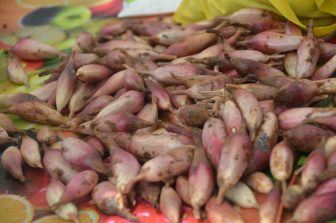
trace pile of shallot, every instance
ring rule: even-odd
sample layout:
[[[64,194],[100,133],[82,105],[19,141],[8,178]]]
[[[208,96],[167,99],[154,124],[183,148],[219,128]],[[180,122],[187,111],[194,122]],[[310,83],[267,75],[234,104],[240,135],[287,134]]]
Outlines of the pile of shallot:
[[[336,92],[336,78],[331,78],[336,69],[336,45],[317,38],[312,34],[313,22],[308,23],[306,35],[293,23],[276,20],[271,13],[257,9],[242,9],[229,16],[224,16],[182,27],[167,20],[150,20],[128,19],[118,21],[104,27],[96,37],[86,32],[80,34],[69,56],[50,46],[32,39],[21,39],[8,51],[9,57],[7,71],[9,80],[17,84],[28,84],[28,79],[20,60],[45,60],[61,56],[64,60],[55,68],[44,71],[41,75],[50,75],[45,85],[29,94],[22,93],[1,95],[0,104],[4,112],[16,115],[31,122],[59,127],[55,128],[46,127],[16,134],[17,130],[6,114],[0,114],[0,144],[5,147],[1,160],[3,166],[9,174],[21,181],[25,181],[23,162],[34,168],[44,168],[52,178],[46,193],[46,199],[51,209],[62,218],[77,221],[76,201],[90,194],[93,203],[105,214],[118,215],[132,221],[138,220],[131,212],[138,199],[146,200],[161,211],[172,223],[181,222],[181,209],[184,203],[192,207],[195,218],[205,218],[212,223],[244,222],[237,207],[258,209],[261,223],[279,222],[283,208],[294,211],[289,222],[322,222],[336,218],[336,110],[333,105],[333,96]],[[265,194],[266,198],[263,202],[257,202],[256,193]],[[297,168],[299,157],[307,156],[302,166]]]

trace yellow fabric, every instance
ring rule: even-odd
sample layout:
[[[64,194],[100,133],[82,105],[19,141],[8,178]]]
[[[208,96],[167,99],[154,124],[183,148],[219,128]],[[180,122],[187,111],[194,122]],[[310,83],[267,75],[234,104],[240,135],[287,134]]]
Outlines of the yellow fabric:
[[[314,31],[317,36],[322,36],[330,33],[336,30],[336,0],[183,0],[174,16],[175,21],[184,25],[206,19],[211,19],[217,16],[230,14],[242,8],[250,7],[251,8],[259,8],[272,11],[282,16],[303,28],[305,28],[309,18],[314,18]]]

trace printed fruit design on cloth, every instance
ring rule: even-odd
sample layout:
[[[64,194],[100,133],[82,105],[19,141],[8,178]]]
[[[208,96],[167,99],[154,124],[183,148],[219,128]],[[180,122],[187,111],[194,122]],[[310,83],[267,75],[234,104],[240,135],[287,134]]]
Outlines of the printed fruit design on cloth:
[[[22,197],[14,195],[6,195],[2,194],[1,196],[0,194],[0,218],[2,222],[23,223],[29,223],[32,221],[34,214],[34,209],[30,202],[26,199]]]
[[[79,222],[88,223],[98,223],[99,216],[98,215],[95,211],[91,210],[83,210],[79,212],[79,214],[78,218]],[[44,217],[43,217],[32,222],[35,223],[67,223],[72,222],[61,219],[56,215],[49,215]]]
[[[90,19],[91,15],[90,10],[85,7],[72,6],[66,8],[61,11],[52,19],[51,23],[56,26],[66,29],[69,29],[82,25]]]

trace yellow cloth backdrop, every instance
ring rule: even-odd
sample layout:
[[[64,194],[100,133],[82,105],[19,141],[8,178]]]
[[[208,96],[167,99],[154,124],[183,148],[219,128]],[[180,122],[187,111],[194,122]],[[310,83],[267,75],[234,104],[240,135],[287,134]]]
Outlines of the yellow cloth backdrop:
[[[336,30],[336,0],[183,0],[174,16],[174,20],[179,23],[186,24],[207,19],[211,19],[217,16],[230,14],[233,12],[245,7],[259,8],[272,11],[279,15],[280,15],[291,21],[301,27],[304,28],[310,18],[314,18],[314,31],[316,35],[320,36],[328,34]]]

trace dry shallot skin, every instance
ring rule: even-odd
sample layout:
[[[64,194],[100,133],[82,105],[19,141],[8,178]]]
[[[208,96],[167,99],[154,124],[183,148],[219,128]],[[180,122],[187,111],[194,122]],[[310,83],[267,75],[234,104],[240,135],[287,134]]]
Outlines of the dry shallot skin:
[[[171,62],[173,64],[180,64],[184,62],[187,62],[187,59],[191,58],[196,59],[204,59],[213,57],[217,57],[220,53],[222,50],[222,44],[216,44],[207,48],[196,54],[185,57],[181,57],[176,59]]]
[[[136,113],[141,110],[144,104],[144,94],[140,92],[132,90],[128,91],[123,94],[118,98],[110,103],[105,107],[97,114],[96,119],[101,118],[108,115],[113,114],[120,112],[125,112]]]
[[[143,108],[137,113],[137,117],[153,125],[153,124],[157,123],[158,119],[158,106],[156,100],[152,100],[152,102],[150,103],[145,104]]]
[[[119,191],[124,194],[128,194],[130,192],[130,188],[128,187],[127,186],[130,181],[135,177],[136,177],[140,169],[140,165],[136,158],[131,154],[124,150],[117,148],[113,148],[115,149],[110,149],[110,153],[109,162],[108,164],[110,172],[112,176],[110,178],[109,176],[109,181],[115,185],[118,190]]]
[[[281,192],[280,185],[278,184],[276,184],[274,188],[270,191],[269,191],[265,200],[265,201],[260,204],[259,213],[259,215],[260,223],[273,223],[276,218],[278,207],[280,205],[281,197]]]
[[[152,98],[156,98],[157,102],[158,108],[162,110],[171,110],[172,108],[172,106],[170,98],[168,93],[166,90],[160,83],[153,79],[145,78],[145,80],[146,86],[151,95]]]
[[[224,122],[219,119],[210,117],[205,123],[203,127],[202,134],[202,143],[205,151],[211,162],[214,167],[218,167],[219,160],[220,158],[223,145],[227,136],[225,129]]]
[[[95,83],[101,81],[102,81],[110,76],[113,73],[108,68],[102,65],[96,64],[88,64],[79,68],[76,73],[76,77],[80,80],[87,83]]]
[[[314,112],[314,108],[309,107],[305,107],[303,108],[297,108],[289,109],[285,110],[278,115],[279,123],[279,127],[284,130],[287,130],[292,128],[303,123],[306,118],[306,116]]]
[[[297,222],[302,222],[302,223],[306,222],[313,223],[326,222],[326,221],[334,219],[336,216],[336,194],[335,192],[333,193],[328,193],[314,196],[314,195],[307,198],[300,202],[299,204],[294,211],[293,218],[292,216],[292,221]]]
[[[266,194],[270,192],[273,188],[274,186],[272,180],[265,174],[261,172],[254,172],[246,177],[245,181],[247,185],[257,192]]]
[[[308,124],[303,124],[295,127],[291,129],[284,131],[283,134],[284,138],[299,151],[308,152],[310,152],[314,150],[319,146],[323,145],[323,144],[328,137],[332,135],[332,133],[321,128],[317,126]]]
[[[251,48],[268,54],[277,53],[288,52],[294,50],[295,50],[299,47],[300,43],[303,38],[302,36],[292,35],[288,35],[276,32],[270,31],[266,31],[259,33],[247,40],[245,40],[238,42],[238,45],[241,45],[246,46]]]
[[[9,53],[17,66],[9,75],[13,80],[26,77],[19,58],[30,57],[33,61],[44,56],[51,58],[60,57],[64,61],[59,66],[41,72],[40,76],[52,73],[45,85],[31,94],[0,94],[0,110],[13,114],[32,122],[60,126],[57,130],[47,128],[37,131],[36,141],[23,136],[16,138],[18,131],[8,117],[0,115],[0,146],[21,145],[21,151],[9,148],[3,152],[1,160],[5,169],[21,181],[25,180],[22,169],[22,160],[31,166],[41,167],[41,154],[44,166],[52,180],[46,194],[46,199],[50,209],[63,219],[77,222],[78,211],[73,202],[90,197],[92,203],[106,215],[115,215],[133,222],[139,221],[129,208],[136,207],[139,198],[160,209],[171,223],[185,221],[183,202],[192,208],[195,220],[203,218],[211,223],[243,223],[246,219],[244,208],[254,208],[255,217],[262,223],[274,223],[288,216],[277,216],[283,207],[291,212],[290,223],[319,222],[335,218],[336,139],[333,135],[336,130],[336,110],[326,105],[336,93],[336,78],[330,78],[336,70],[336,45],[317,40],[309,30],[307,37],[303,36],[300,28],[290,22],[279,21],[269,12],[260,9],[244,8],[230,15],[182,27],[174,24],[171,18],[147,20],[143,19],[125,19],[103,28],[96,39],[88,31],[79,34],[70,56],[53,50],[51,46],[28,39],[20,40]],[[296,154],[307,153],[307,158],[300,170],[293,173]],[[266,173],[268,168],[277,182],[273,182]],[[69,119],[61,115],[69,115]]]
[[[128,28],[127,23],[123,20],[119,20],[121,21],[117,21],[111,24],[109,24],[105,26],[100,30],[99,35],[103,37],[106,36],[113,36],[121,34],[125,32],[126,32],[127,28]]]
[[[92,50],[96,53],[100,55],[101,54],[105,54],[113,50],[119,49],[123,50],[134,49],[152,49],[150,48],[152,47],[147,44],[140,42],[129,41],[119,40],[111,40],[109,41],[98,45]]]
[[[232,58],[227,54],[225,54],[225,57],[227,57],[230,63],[240,75],[245,76],[252,73],[256,75],[259,79],[265,78],[276,77],[281,77],[286,75],[280,70],[272,67],[265,64],[254,61],[255,60],[236,58]]]
[[[180,41],[172,44],[164,51],[165,54],[174,55],[181,57],[182,56],[186,56],[197,53],[206,48],[212,44],[217,40],[217,36],[215,34],[203,32],[195,32],[195,33],[191,35],[186,37]],[[194,44],[197,42],[199,44]]]
[[[94,188],[98,182],[99,178],[97,173],[94,171],[90,170],[86,170],[81,172],[80,172],[73,176],[70,181],[66,184],[64,193],[62,195],[59,201],[53,205],[53,207],[57,207],[62,204],[70,202],[81,198],[89,194]]]
[[[140,181],[139,183],[138,181],[137,187],[136,189],[140,197],[151,204],[154,208],[158,208],[159,204],[159,196],[161,191],[161,187],[162,187],[161,183],[154,182],[150,182]],[[181,195],[180,194],[177,190],[177,188],[176,187],[176,191],[182,199]],[[186,179],[185,179],[186,181],[188,180]]]
[[[96,54],[92,53],[75,53],[74,56],[74,63],[76,68],[78,69],[83,66],[88,64],[95,63],[96,63],[99,57]]]
[[[64,119],[61,114],[57,111],[50,107],[46,104],[38,102],[33,102],[27,101],[29,102],[25,102],[11,106],[9,109],[10,112],[28,121],[35,123],[51,125],[59,125],[63,123]]]
[[[277,103],[286,105],[291,106],[295,106],[304,105],[308,103],[317,95],[319,90],[317,85],[316,83],[306,79],[301,79],[303,80],[291,81],[280,88],[277,93],[277,97],[275,99]]]
[[[134,115],[130,113],[124,112],[126,113],[118,112],[120,113],[113,114],[94,121],[94,125],[96,125],[94,128],[94,132],[98,131],[107,132],[112,132],[116,131],[123,132],[123,131],[132,133],[139,129],[149,127],[150,125],[151,124],[146,121],[141,119]]]
[[[336,78],[327,78],[329,79],[325,79],[316,81],[314,82],[318,84],[318,93],[316,93],[320,95],[327,94],[335,94],[336,88]]]
[[[39,88],[30,93],[35,96],[42,101],[47,102],[48,102],[49,98],[52,97],[53,94],[55,94],[57,86],[57,81],[53,81],[49,83],[48,83],[45,85]]]
[[[324,42],[320,43],[320,55],[319,62],[325,62],[332,58],[335,54],[336,56],[336,44],[327,42]]]
[[[16,132],[17,130],[12,121],[6,114],[2,113],[0,113],[0,127],[1,127],[8,132]]]
[[[178,176],[176,180],[175,187],[175,189],[177,193],[184,203],[185,203],[191,206],[191,203],[189,193],[189,182],[187,177],[185,176]]]
[[[126,60],[127,65],[134,67],[134,69],[141,73],[142,72],[152,72],[159,67],[157,65],[156,63],[149,59],[138,60],[135,58],[129,57],[127,61]]]
[[[116,99],[120,97],[120,96],[126,92],[127,92],[127,89],[126,88],[122,88],[116,92],[114,96],[114,99]]]
[[[320,195],[330,193],[336,192],[336,179],[335,177],[333,178],[323,182],[319,185],[318,186],[314,192],[313,195]]]
[[[6,130],[1,127],[0,128],[0,145],[5,145],[9,143],[18,143],[18,139],[14,138],[9,136]]]
[[[203,80],[197,81],[196,83],[190,84],[188,83],[189,88],[184,90],[175,90],[172,95],[186,95],[193,99],[202,100],[211,98],[217,96],[217,95],[222,96],[223,92],[222,88],[225,88],[228,84],[232,83],[232,79],[223,74],[224,75],[219,75],[212,77],[207,78]]]
[[[287,21],[285,25],[285,34],[289,35],[293,35],[302,36],[302,31],[300,27],[293,23],[289,21]]]
[[[65,189],[65,186],[60,180],[53,178],[49,184],[47,189],[46,192],[46,200],[49,206],[50,207],[51,207],[59,201]],[[62,205],[55,209],[51,209],[56,213],[56,215],[65,220],[71,220],[75,222],[79,220],[77,219],[78,215],[78,210],[74,203],[69,202],[71,203],[66,203]]]
[[[115,70],[123,70],[125,67],[122,65],[125,63],[126,57],[125,53],[124,53],[120,50],[112,50],[102,57],[99,58],[96,62],[109,68]]]
[[[28,76],[24,70],[22,65],[22,61],[19,58],[12,54],[10,54],[8,58],[8,61],[6,69],[6,75],[9,80],[10,81],[15,84],[20,85],[24,85],[28,86],[29,85]]]
[[[324,152],[326,157],[329,157],[332,153],[336,152],[336,136],[331,136],[333,137],[328,138],[325,143],[324,146]]]
[[[288,188],[283,191],[282,196],[282,201],[285,208],[291,210],[295,209],[300,201],[301,201],[306,197],[306,193],[303,188],[299,185],[297,184],[293,184],[295,185],[290,185]]]
[[[322,149],[316,148],[318,149],[316,149],[310,153],[302,168],[300,181],[302,188],[306,191],[311,191],[315,189],[318,185],[320,180],[319,179],[326,167],[326,159],[325,157]]]
[[[327,159],[327,170],[325,171],[329,171],[336,170],[336,152],[332,153]]]
[[[287,141],[284,140],[274,146],[270,156],[270,169],[273,176],[278,180],[283,182],[289,179],[289,178],[292,174],[294,161],[294,154]]]
[[[89,102],[84,108],[78,115],[80,117],[88,118],[91,116],[95,115],[102,109],[107,105],[113,100],[113,97],[109,95],[104,95],[97,97]]]
[[[242,25],[247,28],[253,33],[258,33],[266,30],[279,29],[283,28],[283,24],[280,22],[271,18],[267,18],[261,17],[263,18],[252,19],[245,21],[240,22],[238,21],[233,23],[236,23]]]
[[[193,156],[193,149],[189,147],[183,147],[178,149],[173,150],[165,155],[160,155],[154,158],[149,160],[143,164],[138,175],[134,180],[134,182],[141,180],[152,182],[164,181],[170,178],[181,174],[186,172],[189,168],[191,164]]]
[[[210,116],[206,105],[202,104],[194,104],[190,105],[187,105],[179,108],[179,109],[177,112],[179,119],[184,123],[188,125],[196,127],[203,126],[203,125]]]
[[[0,146],[4,146],[12,143],[16,144],[20,143],[19,142],[18,138],[10,137],[5,129],[3,129],[0,125]]]
[[[119,90],[123,88],[124,83],[124,79],[125,77],[128,72],[134,72],[130,70],[122,70],[114,74],[105,81],[104,82],[91,97],[91,99],[93,99],[103,95],[110,95],[115,93]]]
[[[81,170],[85,170],[87,169],[97,171],[98,173],[105,174],[107,173],[107,169],[105,165],[104,165],[101,157],[98,151],[89,144],[77,138],[73,137],[68,137],[64,139],[62,143],[63,147],[63,154],[64,158],[78,169]]]
[[[322,66],[315,71],[311,79],[314,80],[320,80],[329,78],[335,71],[336,69],[335,63],[336,61],[336,54]]]
[[[12,49],[12,52],[17,56],[22,59],[27,60],[46,60],[54,58],[59,56],[61,54],[58,50],[51,46],[47,44],[40,42],[36,40],[26,38],[22,38],[24,39],[19,40]]]
[[[127,21],[127,25],[131,31],[132,30],[136,35],[145,36],[150,36],[155,35],[163,31],[164,30],[173,30],[177,31],[182,29],[181,27],[176,24],[172,23],[172,21],[167,21],[169,22],[158,20],[148,20],[142,19],[144,20],[129,20]]]
[[[280,129],[287,130],[293,128],[305,122],[307,119],[321,117],[328,117],[332,116],[336,114],[336,112],[334,108],[328,108],[308,107],[297,107],[299,108],[294,108],[288,109],[282,112],[278,115],[279,125]]]
[[[4,129],[5,128],[0,127],[0,136],[3,137],[8,137],[9,138],[8,132]]]
[[[203,148],[197,148],[194,153],[194,157],[189,171],[189,176],[188,180],[189,184],[189,196],[191,205],[193,208],[194,217],[197,219],[201,218],[200,208],[205,204],[210,197],[213,191],[214,187],[214,178],[212,168],[206,156],[205,152]]]
[[[22,167],[22,156],[19,149],[18,148],[14,146],[9,146],[2,154],[1,159],[1,163],[4,169],[10,174],[14,177],[22,182],[24,182],[26,179],[23,174]]]
[[[181,63],[177,64],[169,64],[158,67],[154,70],[149,72],[143,72],[154,78],[158,81],[163,84],[178,84],[183,83],[183,78],[194,77],[192,76],[201,75],[199,74],[205,75],[207,74],[207,70],[198,66],[194,64],[188,63]]]
[[[51,145],[50,144],[50,149],[54,150],[58,150],[62,151],[63,149],[63,147],[61,141],[55,143]]]
[[[298,55],[297,59],[296,72],[297,79],[308,78],[310,78],[313,74],[316,68],[316,67],[320,52],[319,48],[319,44],[313,33],[313,27],[312,20],[309,25],[307,27],[307,37],[306,37],[302,40],[301,41],[299,46],[297,50],[297,55]]]
[[[172,29],[164,30],[162,31],[153,36],[150,36],[149,40],[154,43],[165,45],[169,46],[175,42],[179,41],[189,35],[197,31],[204,30],[208,28],[211,28],[219,23],[220,21],[219,21],[215,19],[211,20],[203,21],[188,25],[185,29],[179,30]]]
[[[76,81],[76,70],[73,59],[73,55],[70,55],[70,56],[63,71],[61,73],[59,77],[57,82],[56,99],[56,107],[58,112],[61,112],[67,105],[68,104],[75,89]]]
[[[146,92],[145,84],[143,79],[138,73],[134,72],[127,72],[124,79],[124,88],[127,90],[138,90],[136,91]]]
[[[256,97],[258,101],[269,100],[273,99],[276,97],[278,89],[275,88],[270,86],[256,83],[252,83],[250,84],[242,84],[238,85],[234,84],[227,84],[226,87],[230,89],[242,89],[247,91],[251,93]]]
[[[96,137],[100,140],[110,149],[115,147],[126,148],[130,141],[131,137],[131,135],[127,133],[123,132],[114,132],[113,134],[96,131],[95,134]]]
[[[186,87],[182,85],[174,87],[172,86],[166,88],[166,89],[170,95],[171,101],[173,106],[178,109],[179,108],[183,106],[192,104],[192,101],[190,97],[186,95],[173,95],[174,90],[186,90]]]
[[[183,135],[167,132],[169,133],[156,133],[138,134],[134,134],[130,139],[126,147],[126,150],[136,156],[140,160],[147,160],[156,157],[160,155],[164,155],[176,149],[193,145],[193,142],[191,138]]]
[[[219,115],[222,119],[224,121],[224,125],[226,130],[226,132],[229,136],[236,133],[237,132],[246,132],[246,124],[239,109],[233,100],[228,100],[225,102],[220,104],[219,108],[220,110],[218,111]]]
[[[104,213],[108,215],[117,215],[121,217],[125,218],[133,222],[137,222],[137,219],[130,211],[127,207],[127,198],[120,194],[113,184],[112,184],[108,181],[103,181],[101,182],[95,186],[92,192],[92,199],[93,201],[100,210]]]
[[[243,8],[239,10],[238,10],[231,14],[227,16],[224,16],[223,19],[227,19],[231,21],[232,22],[239,22],[241,23],[245,21],[249,21],[252,19],[269,18],[270,20],[273,16],[271,12],[256,8]],[[222,18],[221,16],[220,18]]]
[[[40,99],[35,96],[31,94],[25,93],[18,93],[14,94],[1,94],[0,97],[0,108],[3,109],[7,109],[14,105],[19,104],[25,102],[42,102]]]
[[[273,59],[280,59],[284,57],[284,56],[280,54],[268,55],[262,53],[262,52],[255,50],[236,50],[233,48],[228,48],[230,49],[225,49],[225,52],[227,52],[229,56],[235,58],[248,59],[263,63],[267,63],[269,61]]]
[[[335,131],[336,129],[335,119],[336,121],[336,115],[334,116],[326,117],[322,117],[310,118],[306,121],[313,124],[317,124],[323,127],[325,127],[329,129]]]
[[[22,137],[22,142],[20,147],[20,151],[23,159],[28,165],[34,168],[43,168],[42,163],[40,148],[38,142],[34,139],[26,135]]]
[[[257,78],[262,84],[269,85],[278,89],[279,89],[282,87],[286,87],[296,81],[293,80],[293,79],[287,76],[282,76],[278,74],[269,74],[269,72],[267,73],[265,73],[263,77],[259,74],[256,75],[256,77],[252,76],[253,78]]]
[[[176,223],[180,222],[181,214],[182,202],[180,198],[174,189],[166,186],[162,188],[160,198],[160,209],[161,211],[168,219],[170,223]]]
[[[146,49],[131,49],[127,50],[127,56],[129,56],[140,59],[149,59],[155,61],[169,61],[175,59],[176,59],[176,57],[175,55],[165,54],[164,52],[165,48],[161,50],[160,50],[157,45],[154,50]],[[127,62],[127,59],[126,60]]]
[[[235,185],[236,185],[246,169],[248,164],[248,158],[250,151],[251,143],[249,137],[245,134],[240,133],[236,133],[227,139],[223,146],[218,167],[217,172],[217,183],[219,187],[219,191],[217,196],[218,202],[222,201],[227,191]]]
[[[297,57],[297,53],[295,52],[290,52],[288,53],[287,53],[284,59],[284,65],[286,73],[291,77],[296,78],[296,71]]]
[[[78,82],[77,85],[76,89],[73,93],[70,100],[68,105],[69,113],[69,118],[71,118],[87,104],[87,100],[92,94],[96,89],[96,86],[91,84]]]
[[[95,134],[95,132],[102,132],[106,133],[119,132],[133,132],[141,128],[148,127],[150,124],[143,120],[130,113],[126,112],[120,112],[111,114],[95,120],[91,120],[83,123],[78,126],[74,127],[70,127],[69,130],[72,131],[84,134],[91,135]]]
[[[150,42],[159,44],[163,45],[168,46],[184,38],[194,32],[196,31],[189,29],[185,29],[183,30],[166,30],[159,33],[154,36],[150,36],[149,39]]]
[[[43,165],[48,173],[52,178],[56,178],[60,179],[63,183],[68,183],[77,173],[77,172],[71,165],[63,156],[61,150],[57,150],[49,148],[44,148],[45,154],[43,158]]]
[[[50,96],[47,101],[47,104],[50,106],[55,107],[56,105],[56,99],[57,89],[55,90],[54,91]]]
[[[257,133],[256,138],[253,143],[253,147],[252,154],[249,161],[248,172],[251,172],[263,169],[269,163],[269,159],[271,152],[272,148],[273,148],[277,141],[278,135],[278,123],[277,116],[272,112],[268,112],[264,115],[264,119]]]
[[[238,182],[235,186],[231,188],[226,192],[225,197],[228,200],[234,203],[243,208],[259,208],[259,205],[253,192],[246,184],[242,182]]]
[[[245,120],[250,137],[252,141],[255,139],[256,133],[261,124],[263,119],[263,115],[261,109],[257,100],[254,95],[249,92],[245,90],[239,89],[235,89],[237,90],[233,90],[232,94],[235,101],[240,109]]]
[[[94,47],[95,41],[91,33],[89,32],[83,32],[79,34],[76,39],[76,43],[81,50],[85,51],[89,51]]]
[[[101,156],[103,156],[105,152],[105,150],[104,146],[103,146],[101,141],[96,137],[94,136],[90,136],[86,141],[86,143],[90,144],[92,146],[99,152]]]
[[[43,143],[49,146],[53,144],[57,141],[57,135],[53,130],[48,127],[43,127],[37,134],[37,140],[41,143]]]
[[[210,223],[242,223],[244,222],[242,218],[237,211],[233,208],[229,202],[225,201],[224,201],[220,204],[218,204],[215,197],[212,197],[207,203],[205,208],[207,219],[208,219]]]
[[[164,112],[163,112],[161,117],[162,121],[171,123],[176,125],[180,125],[183,126],[184,124],[179,116],[174,111],[174,113],[170,111],[166,111]]]

